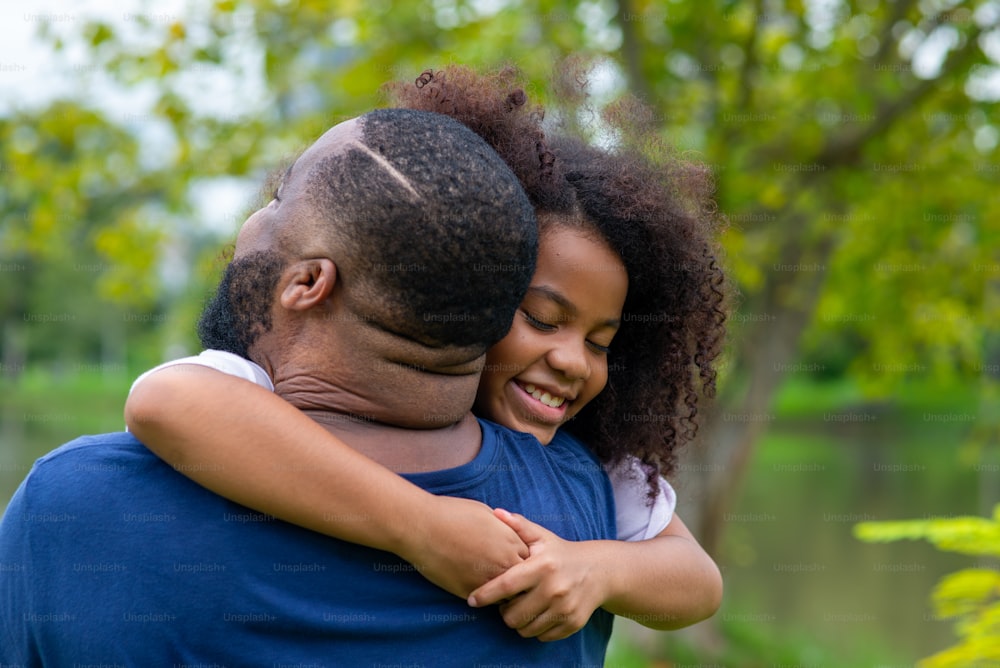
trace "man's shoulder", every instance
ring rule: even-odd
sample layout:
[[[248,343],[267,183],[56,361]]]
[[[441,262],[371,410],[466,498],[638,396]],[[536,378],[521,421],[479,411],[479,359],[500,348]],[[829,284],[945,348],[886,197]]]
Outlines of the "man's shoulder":
[[[131,434],[126,431],[82,436],[66,443],[36,460],[22,486],[34,502],[57,504],[72,503],[74,499],[86,498],[95,487],[105,489],[122,481],[134,478],[141,470],[165,465]]]
[[[49,452],[36,460],[34,469],[56,469],[68,466],[72,467],[84,460],[97,460],[148,456],[152,454],[131,433],[122,431],[80,436]]]
[[[499,434],[505,437],[509,436],[514,437],[523,436],[523,432],[518,432],[498,423],[492,421],[488,419],[477,415],[476,419],[479,423],[484,431],[487,432]]]
[[[543,445],[533,436],[510,430],[505,427],[481,420],[484,425],[484,443],[489,434],[495,434],[498,442],[496,457],[490,464],[487,484],[493,496],[482,500],[491,505],[504,507],[521,513],[565,538],[574,540],[615,537],[613,495],[606,472],[586,445],[560,430],[549,445]]]
[[[495,439],[500,446],[500,452],[516,453],[518,457],[525,459],[547,460],[553,463],[558,470],[606,480],[607,476],[599,461],[587,445],[561,428],[548,445],[543,445],[532,435],[516,431],[504,426],[480,418],[480,422],[483,427],[484,441],[489,438]]]
[[[585,444],[565,429],[559,429],[553,439],[547,446],[552,453],[570,463],[579,471],[591,473],[600,477],[606,477],[606,473],[593,451]]]

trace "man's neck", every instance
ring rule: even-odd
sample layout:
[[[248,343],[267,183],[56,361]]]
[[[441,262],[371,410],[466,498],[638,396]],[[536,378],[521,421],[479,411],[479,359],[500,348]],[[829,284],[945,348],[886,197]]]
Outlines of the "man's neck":
[[[363,416],[354,416],[326,411],[306,410],[306,414],[334,435],[362,454],[398,473],[410,473],[425,472],[457,467],[468,463],[474,459],[480,450],[482,439],[481,429],[475,417],[470,413],[457,423],[436,429],[414,429],[402,428],[373,421]]]

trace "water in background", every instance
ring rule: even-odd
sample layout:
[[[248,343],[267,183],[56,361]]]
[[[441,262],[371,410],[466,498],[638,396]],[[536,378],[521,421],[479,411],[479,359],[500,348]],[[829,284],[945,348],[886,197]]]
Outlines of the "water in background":
[[[880,544],[861,543],[851,531],[858,521],[915,519],[942,516],[987,514],[1000,499],[982,499],[980,480],[989,471],[979,464],[961,463],[959,429],[875,421],[843,429],[827,424],[771,434],[762,445],[737,508],[727,515],[725,579],[727,602],[721,614],[763,632],[798,633],[806,645],[811,640],[825,647],[841,648],[846,656],[874,644],[893,650],[906,665],[955,643],[951,622],[934,619],[930,591],[941,576],[966,567],[998,567],[981,559],[937,551],[923,540]]]

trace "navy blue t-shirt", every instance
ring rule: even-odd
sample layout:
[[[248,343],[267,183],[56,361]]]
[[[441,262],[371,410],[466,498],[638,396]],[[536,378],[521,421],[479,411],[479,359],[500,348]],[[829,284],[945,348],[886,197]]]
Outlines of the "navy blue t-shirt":
[[[383,666],[519,666],[602,665],[613,617],[599,609],[584,629],[565,640],[548,643],[522,638],[504,625],[496,607],[475,609],[425,580],[411,565],[391,554],[333,539],[257,513],[205,490],[167,466],[127,432],[77,438],[39,460],[17,492],[0,523],[0,664],[27,666],[231,666]],[[543,447],[533,438],[481,420],[484,444],[474,460],[457,468],[405,476],[431,492],[475,499],[522,514],[569,540],[612,539],[615,535],[612,492],[604,471],[584,446],[565,434]]]

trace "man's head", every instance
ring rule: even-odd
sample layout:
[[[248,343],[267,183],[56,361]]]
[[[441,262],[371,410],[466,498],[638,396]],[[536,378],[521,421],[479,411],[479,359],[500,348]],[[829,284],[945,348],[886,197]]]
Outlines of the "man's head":
[[[298,262],[327,258],[334,264],[339,297],[339,317],[356,319],[429,347],[447,347],[483,351],[506,333],[533,271],[538,244],[533,210],[510,169],[483,140],[459,123],[440,114],[386,108],[334,126],[300,156],[285,175],[273,201],[248,219],[238,236],[235,257],[198,328],[204,344],[245,355],[259,334],[271,328],[269,310],[283,273]]]

